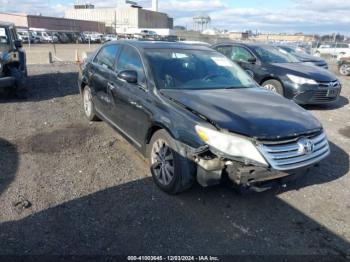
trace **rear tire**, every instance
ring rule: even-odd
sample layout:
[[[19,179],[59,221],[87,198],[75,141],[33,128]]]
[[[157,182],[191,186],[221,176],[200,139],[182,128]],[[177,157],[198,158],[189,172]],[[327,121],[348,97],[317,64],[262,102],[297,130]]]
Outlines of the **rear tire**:
[[[280,94],[282,97],[284,94],[284,92],[283,87],[280,81],[273,79],[269,80],[268,80],[262,83],[262,87],[273,92]]]
[[[91,89],[87,86],[83,89],[83,103],[85,116],[91,121],[98,121],[99,119],[96,113],[93,102],[92,101]]]
[[[152,177],[156,185],[165,192],[171,194],[177,194],[191,188],[194,182],[196,166],[193,162],[182,156],[179,152],[180,148],[177,142],[164,130],[158,130],[152,137],[147,150],[147,154],[151,168]]]

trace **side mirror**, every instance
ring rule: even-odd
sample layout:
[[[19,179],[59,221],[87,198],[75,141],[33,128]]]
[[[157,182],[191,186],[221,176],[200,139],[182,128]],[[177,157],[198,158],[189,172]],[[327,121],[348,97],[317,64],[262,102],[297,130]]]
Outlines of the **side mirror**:
[[[126,71],[122,71],[118,74],[118,78],[120,78],[122,80],[126,81],[128,83],[133,84],[137,84],[137,72],[133,70],[124,70]]]
[[[258,60],[254,57],[252,57],[248,59],[248,63],[255,64],[257,61]]]
[[[21,40],[16,40],[15,39],[14,44],[17,49],[19,48],[22,48],[23,47],[22,42]]]

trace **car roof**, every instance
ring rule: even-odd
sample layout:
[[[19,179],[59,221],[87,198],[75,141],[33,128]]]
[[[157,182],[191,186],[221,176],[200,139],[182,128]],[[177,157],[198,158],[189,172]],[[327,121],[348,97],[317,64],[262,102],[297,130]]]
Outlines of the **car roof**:
[[[140,50],[151,49],[178,49],[201,50],[214,51],[209,47],[199,45],[195,45],[184,43],[177,42],[157,41],[149,41],[129,40],[119,40],[110,42],[111,44],[114,43],[122,43],[130,45]]]
[[[3,26],[14,26],[14,23],[7,22],[3,21],[0,21],[0,25]]]
[[[265,48],[272,47],[277,47],[271,44],[261,43],[247,43],[237,42],[229,41],[227,42],[218,43],[214,45],[213,46],[213,47],[225,45],[231,45],[244,46],[249,48],[260,47],[267,47]]]

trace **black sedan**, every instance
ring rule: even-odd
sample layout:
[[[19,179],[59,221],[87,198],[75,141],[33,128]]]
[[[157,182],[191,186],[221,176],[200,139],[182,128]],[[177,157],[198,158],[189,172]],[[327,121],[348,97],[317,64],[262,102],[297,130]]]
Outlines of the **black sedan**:
[[[298,49],[297,47],[290,46],[284,45],[280,45],[277,47],[281,49],[286,52],[296,57],[299,61],[310,65],[314,65],[325,69],[328,69],[328,65],[326,61],[323,59],[319,57],[316,57],[299,50]]]
[[[299,104],[316,104],[329,103],[337,100],[341,91],[341,85],[336,76],[327,70],[300,62],[297,58],[285,52],[281,52],[277,47],[261,44],[222,43],[214,45],[213,48],[222,53],[229,58],[240,65],[244,69],[256,80],[258,84],[265,88],[278,93],[283,96],[294,101]]]
[[[317,163],[329,154],[329,145],[325,134],[319,121],[308,112],[291,101],[258,86],[245,71],[221,54],[207,47],[175,43],[161,43],[137,41],[116,41],[105,44],[92,56],[82,64],[78,82],[83,99],[84,111],[89,120],[103,119],[119,132],[148,158],[155,183],[164,191],[174,194],[189,189],[196,179],[203,187],[219,183],[222,178],[228,178],[241,188],[267,189],[266,181],[273,181],[302,173]]]

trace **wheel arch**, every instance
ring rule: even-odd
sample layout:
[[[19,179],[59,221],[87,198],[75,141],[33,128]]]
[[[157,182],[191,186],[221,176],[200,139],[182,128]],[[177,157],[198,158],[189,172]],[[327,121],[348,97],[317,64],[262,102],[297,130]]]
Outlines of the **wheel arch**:
[[[148,129],[147,132],[145,140],[145,145],[148,146],[154,134],[158,131],[163,129],[164,130],[173,138],[175,138],[174,134],[170,130],[167,126],[161,123],[157,122],[153,122]]]
[[[274,76],[267,76],[261,80],[259,84],[261,85],[265,82],[269,80],[275,80],[280,82],[284,90],[284,86],[283,83],[278,77]]]
[[[83,80],[80,85],[79,88],[81,90],[79,90],[81,94],[83,94],[84,88],[89,85],[86,83],[87,82]]]

